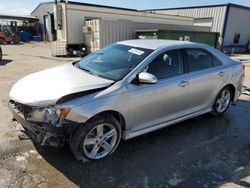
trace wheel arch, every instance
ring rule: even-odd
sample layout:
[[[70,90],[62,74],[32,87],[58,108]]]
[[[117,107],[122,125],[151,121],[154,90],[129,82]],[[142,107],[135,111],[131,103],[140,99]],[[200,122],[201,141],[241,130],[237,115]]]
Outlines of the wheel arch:
[[[118,112],[116,111],[109,110],[98,113],[90,118],[80,126],[77,127],[74,132],[71,133],[69,139],[69,145],[70,149],[73,153],[75,155],[76,159],[81,161],[82,162],[88,162],[92,160],[97,160],[101,158],[92,158],[85,153],[84,149],[82,149],[82,145],[84,142],[84,140],[88,134],[97,124],[91,124],[91,121],[95,122],[95,120],[98,124],[102,118],[106,120],[107,121],[111,120],[112,123],[114,123],[114,126],[118,127],[118,123],[121,124],[121,129],[119,126],[119,131],[117,133],[118,135],[116,140],[115,145],[114,144],[109,152],[102,157],[104,157],[108,156],[114,152],[118,146],[122,137],[124,122],[123,116]],[[101,143],[100,140],[98,144],[99,146],[97,147],[101,147]],[[116,120],[118,121],[113,121]]]
[[[103,111],[98,113],[87,120],[88,121],[94,118],[97,118],[101,116],[110,115],[114,117],[119,123],[121,125],[121,129],[124,130],[126,129],[126,123],[125,119],[123,115],[117,111],[111,110],[105,110],[107,111]]]
[[[231,100],[233,103],[234,101],[236,89],[234,85],[230,83],[231,84],[228,84],[222,88],[229,87],[232,93]]]

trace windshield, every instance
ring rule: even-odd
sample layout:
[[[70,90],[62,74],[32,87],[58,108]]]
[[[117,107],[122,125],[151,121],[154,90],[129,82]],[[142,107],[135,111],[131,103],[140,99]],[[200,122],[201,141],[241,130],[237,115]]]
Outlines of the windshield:
[[[126,75],[130,72],[150,54],[153,50],[141,48],[118,44],[113,44],[111,45],[106,47],[95,53],[91,54],[83,59],[77,63],[76,62],[76,66],[82,69],[91,74],[108,79],[116,81],[123,79]]]

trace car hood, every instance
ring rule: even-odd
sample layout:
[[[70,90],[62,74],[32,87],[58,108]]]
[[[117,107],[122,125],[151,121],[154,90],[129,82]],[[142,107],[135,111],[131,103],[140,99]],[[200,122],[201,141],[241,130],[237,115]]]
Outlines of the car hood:
[[[114,81],[98,77],[90,74],[76,67],[71,64],[64,65],[48,69],[35,73],[29,75],[23,78],[16,83],[12,88],[9,97],[13,100],[25,104],[35,106],[41,106],[54,105],[58,99],[66,95],[84,91],[87,91],[104,87],[111,85]]]

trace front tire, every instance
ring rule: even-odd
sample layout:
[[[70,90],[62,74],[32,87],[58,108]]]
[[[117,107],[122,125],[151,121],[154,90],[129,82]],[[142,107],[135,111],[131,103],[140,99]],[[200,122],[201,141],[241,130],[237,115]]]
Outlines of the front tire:
[[[80,126],[75,132],[72,136],[70,142],[70,146],[71,150],[77,159],[83,162],[90,161],[94,161],[102,159],[110,155],[115,151],[118,146],[121,139],[121,127],[119,123],[113,116],[109,115],[96,116],[98,117],[93,118],[86,123]]]
[[[216,98],[212,108],[212,112],[211,112],[214,116],[218,116],[224,114],[227,110],[231,103],[232,96],[232,92],[230,88],[231,87],[224,87],[219,93]]]

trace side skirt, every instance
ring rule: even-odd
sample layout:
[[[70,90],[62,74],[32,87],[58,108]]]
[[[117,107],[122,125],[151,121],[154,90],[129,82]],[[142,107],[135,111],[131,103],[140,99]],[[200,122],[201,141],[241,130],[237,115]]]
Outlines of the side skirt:
[[[209,112],[212,110],[209,108],[189,115],[170,121],[155,125],[152,126],[144,129],[139,130],[135,132],[133,132],[129,130],[125,130],[123,135],[123,139],[126,140],[142,135],[150,132],[155,131],[162,128],[178,123],[184,121],[198,116]]]

